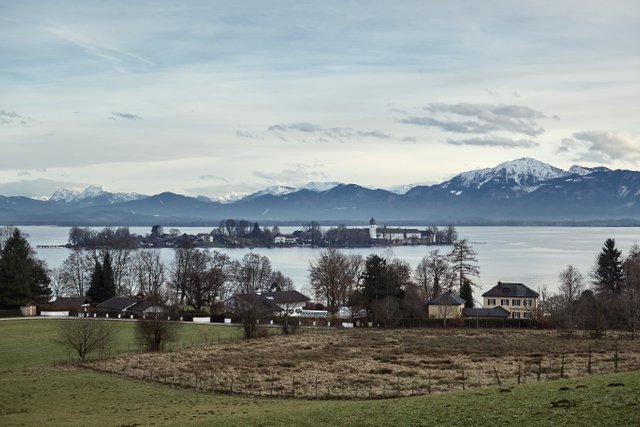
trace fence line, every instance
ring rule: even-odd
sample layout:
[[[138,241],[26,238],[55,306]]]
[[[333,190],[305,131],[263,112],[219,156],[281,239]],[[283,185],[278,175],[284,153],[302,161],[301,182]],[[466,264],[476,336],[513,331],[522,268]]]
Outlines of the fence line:
[[[613,350],[605,354],[612,356],[600,360],[596,365],[589,355],[586,364],[584,358],[572,358],[565,354],[548,355],[533,361],[519,362],[517,368],[508,373],[500,372],[494,367],[492,371],[480,374],[472,369],[472,365],[466,365],[453,371],[453,375],[445,376],[441,370],[430,370],[426,376],[405,378],[398,374],[384,378],[373,375],[365,376],[357,380],[340,380],[324,381],[320,384],[317,377],[309,381],[300,381],[293,376],[256,379],[253,373],[245,375],[231,375],[212,370],[190,372],[181,370],[174,372],[168,372],[166,367],[158,369],[149,369],[110,364],[107,358],[83,366],[96,371],[112,373],[134,379],[215,394],[252,397],[271,398],[334,400],[341,399],[368,400],[424,395],[440,392],[496,387],[503,392],[515,386],[530,381],[541,382],[567,378],[566,366],[580,360],[582,364],[578,373],[573,378],[588,376],[596,367],[599,374],[618,372],[621,359],[617,351]],[[635,359],[633,365],[627,366],[628,370],[640,369],[639,362]]]

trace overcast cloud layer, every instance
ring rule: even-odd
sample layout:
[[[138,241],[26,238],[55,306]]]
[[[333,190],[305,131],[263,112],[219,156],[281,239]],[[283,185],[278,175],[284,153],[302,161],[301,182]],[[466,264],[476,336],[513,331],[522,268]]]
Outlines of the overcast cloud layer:
[[[574,163],[632,169],[640,168],[640,127],[637,113],[640,96],[640,4],[636,1],[426,2],[252,1],[55,1],[0,1],[0,190],[19,192],[20,181],[32,181],[24,190],[36,194],[38,184],[49,191],[56,182],[105,185],[110,190],[151,194],[166,191],[213,196],[231,192],[250,192],[272,184],[299,185],[311,181],[340,181],[378,187],[414,182],[439,182],[463,170],[490,166],[525,155],[565,168]]]

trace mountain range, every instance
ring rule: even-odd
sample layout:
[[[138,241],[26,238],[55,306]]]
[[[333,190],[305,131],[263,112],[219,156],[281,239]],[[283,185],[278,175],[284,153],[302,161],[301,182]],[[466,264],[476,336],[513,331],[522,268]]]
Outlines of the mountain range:
[[[88,187],[82,191],[58,190],[47,201],[20,196],[0,196],[0,223],[23,225],[177,225],[216,225],[220,219],[231,218],[246,219],[262,223],[303,223],[307,222],[361,224],[374,217],[380,222],[403,224],[522,225],[640,225],[640,171],[613,170],[603,167],[589,168],[575,165],[566,171],[528,157],[502,163],[495,167],[464,172],[441,184],[400,187],[395,191],[368,188],[353,184],[335,183],[311,183],[302,187],[271,187],[232,201],[221,202],[204,197],[190,197],[168,192],[149,196],[135,193],[112,193],[95,186]]]

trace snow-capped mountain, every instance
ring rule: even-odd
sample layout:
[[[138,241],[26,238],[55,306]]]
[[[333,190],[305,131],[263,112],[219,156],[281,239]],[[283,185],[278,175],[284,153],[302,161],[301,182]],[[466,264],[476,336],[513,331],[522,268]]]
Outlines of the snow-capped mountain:
[[[300,187],[282,186],[271,186],[257,192],[250,194],[242,199],[251,200],[263,196],[271,195],[272,196],[282,196],[300,191],[301,190],[306,190],[318,193],[328,191],[342,184],[337,182],[310,182]]]
[[[525,189],[535,186],[537,183],[551,179],[562,177],[568,175],[568,172],[532,158],[522,158],[502,163],[493,168],[487,168],[460,173],[450,180],[442,184],[443,187],[450,186],[479,189],[486,185],[515,186],[523,187]]]
[[[396,187],[394,192],[383,189],[370,189],[354,184],[322,183],[313,182],[299,187],[287,186],[273,186],[238,200],[222,203],[207,197],[189,197],[167,192],[149,196],[132,193],[112,193],[98,186],[90,186],[78,191],[71,186],[57,191],[46,202],[19,196],[0,196],[0,224],[118,225],[179,224],[210,224],[225,218],[242,218],[261,221],[330,221],[336,223],[359,223],[373,217],[387,222],[396,220],[413,223],[482,225],[487,224],[561,224],[640,225],[640,171],[612,170],[602,167],[573,166],[568,170],[563,170],[533,159],[523,158],[499,164],[495,167],[464,172],[440,184]]]
[[[315,192],[321,192],[328,191],[343,184],[339,182],[310,182],[293,190],[298,191],[303,189]]]
[[[570,167],[568,171],[570,174],[574,174],[582,176],[588,175],[594,172],[604,172],[609,171],[611,170],[605,167],[586,167],[579,165],[574,165]]]
[[[77,189],[60,189],[54,192],[49,199],[49,201],[68,204],[69,203],[88,201],[99,198],[106,199],[109,204],[121,203],[136,200],[147,197],[148,196],[137,193],[112,193],[104,190],[102,186],[98,186],[90,185],[81,191]]]

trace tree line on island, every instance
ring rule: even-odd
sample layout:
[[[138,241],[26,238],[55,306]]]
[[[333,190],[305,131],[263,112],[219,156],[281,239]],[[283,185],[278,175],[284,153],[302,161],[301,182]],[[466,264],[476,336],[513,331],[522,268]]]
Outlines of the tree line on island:
[[[188,246],[205,247],[250,247],[303,246],[336,247],[342,248],[357,247],[367,247],[377,244],[391,245],[390,240],[378,242],[371,239],[368,229],[347,227],[343,224],[324,230],[319,223],[312,221],[290,234],[285,242],[279,242],[277,236],[283,236],[279,226],[261,227],[257,222],[229,219],[220,221],[218,226],[207,233],[190,234],[182,233],[176,228],[165,229],[160,225],[153,225],[149,234],[142,236],[130,232],[128,227],[112,228],[107,227],[99,231],[86,227],[74,227],[70,228],[67,246],[73,248],[123,247],[136,248],[176,248]],[[424,230],[429,239],[408,239],[402,244],[419,244],[452,245],[458,237],[455,227],[451,225],[443,228],[432,226]]]
[[[85,295],[98,302],[115,295],[153,299],[165,304],[210,313],[222,313],[226,308],[220,302],[231,295],[295,289],[292,280],[273,268],[268,257],[251,252],[236,261],[220,251],[190,246],[175,248],[172,261],[165,264],[158,249],[135,249],[126,245],[72,250],[60,268],[49,269],[45,262],[37,258],[26,238],[17,227],[0,227],[0,309],[13,309],[30,302],[46,305],[53,297]],[[472,308],[479,275],[476,252],[466,238],[455,242],[449,253],[437,249],[429,251],[415,267],[388,251],[383,255],[349,255],[337,248],[324,248],[308,266],[309,284],[301,290],[314,296],[317,304],[308,308],[323,308],[334,314],[341,307],[350,307],[352,313],[364,312],[379,325],[387,327],[398,326],[400,321],[425,318],[425,301],[448,292],[456,293]],[[560,273],[558,291],[552,293],[542,286],[537,324],[560,328],[602,330],[613,328],[635,331],[640,323],[640,248],[634,244],[625,257],[616,247],[614,239],[607,239],[591,271],[586,276],[570,265]]]

